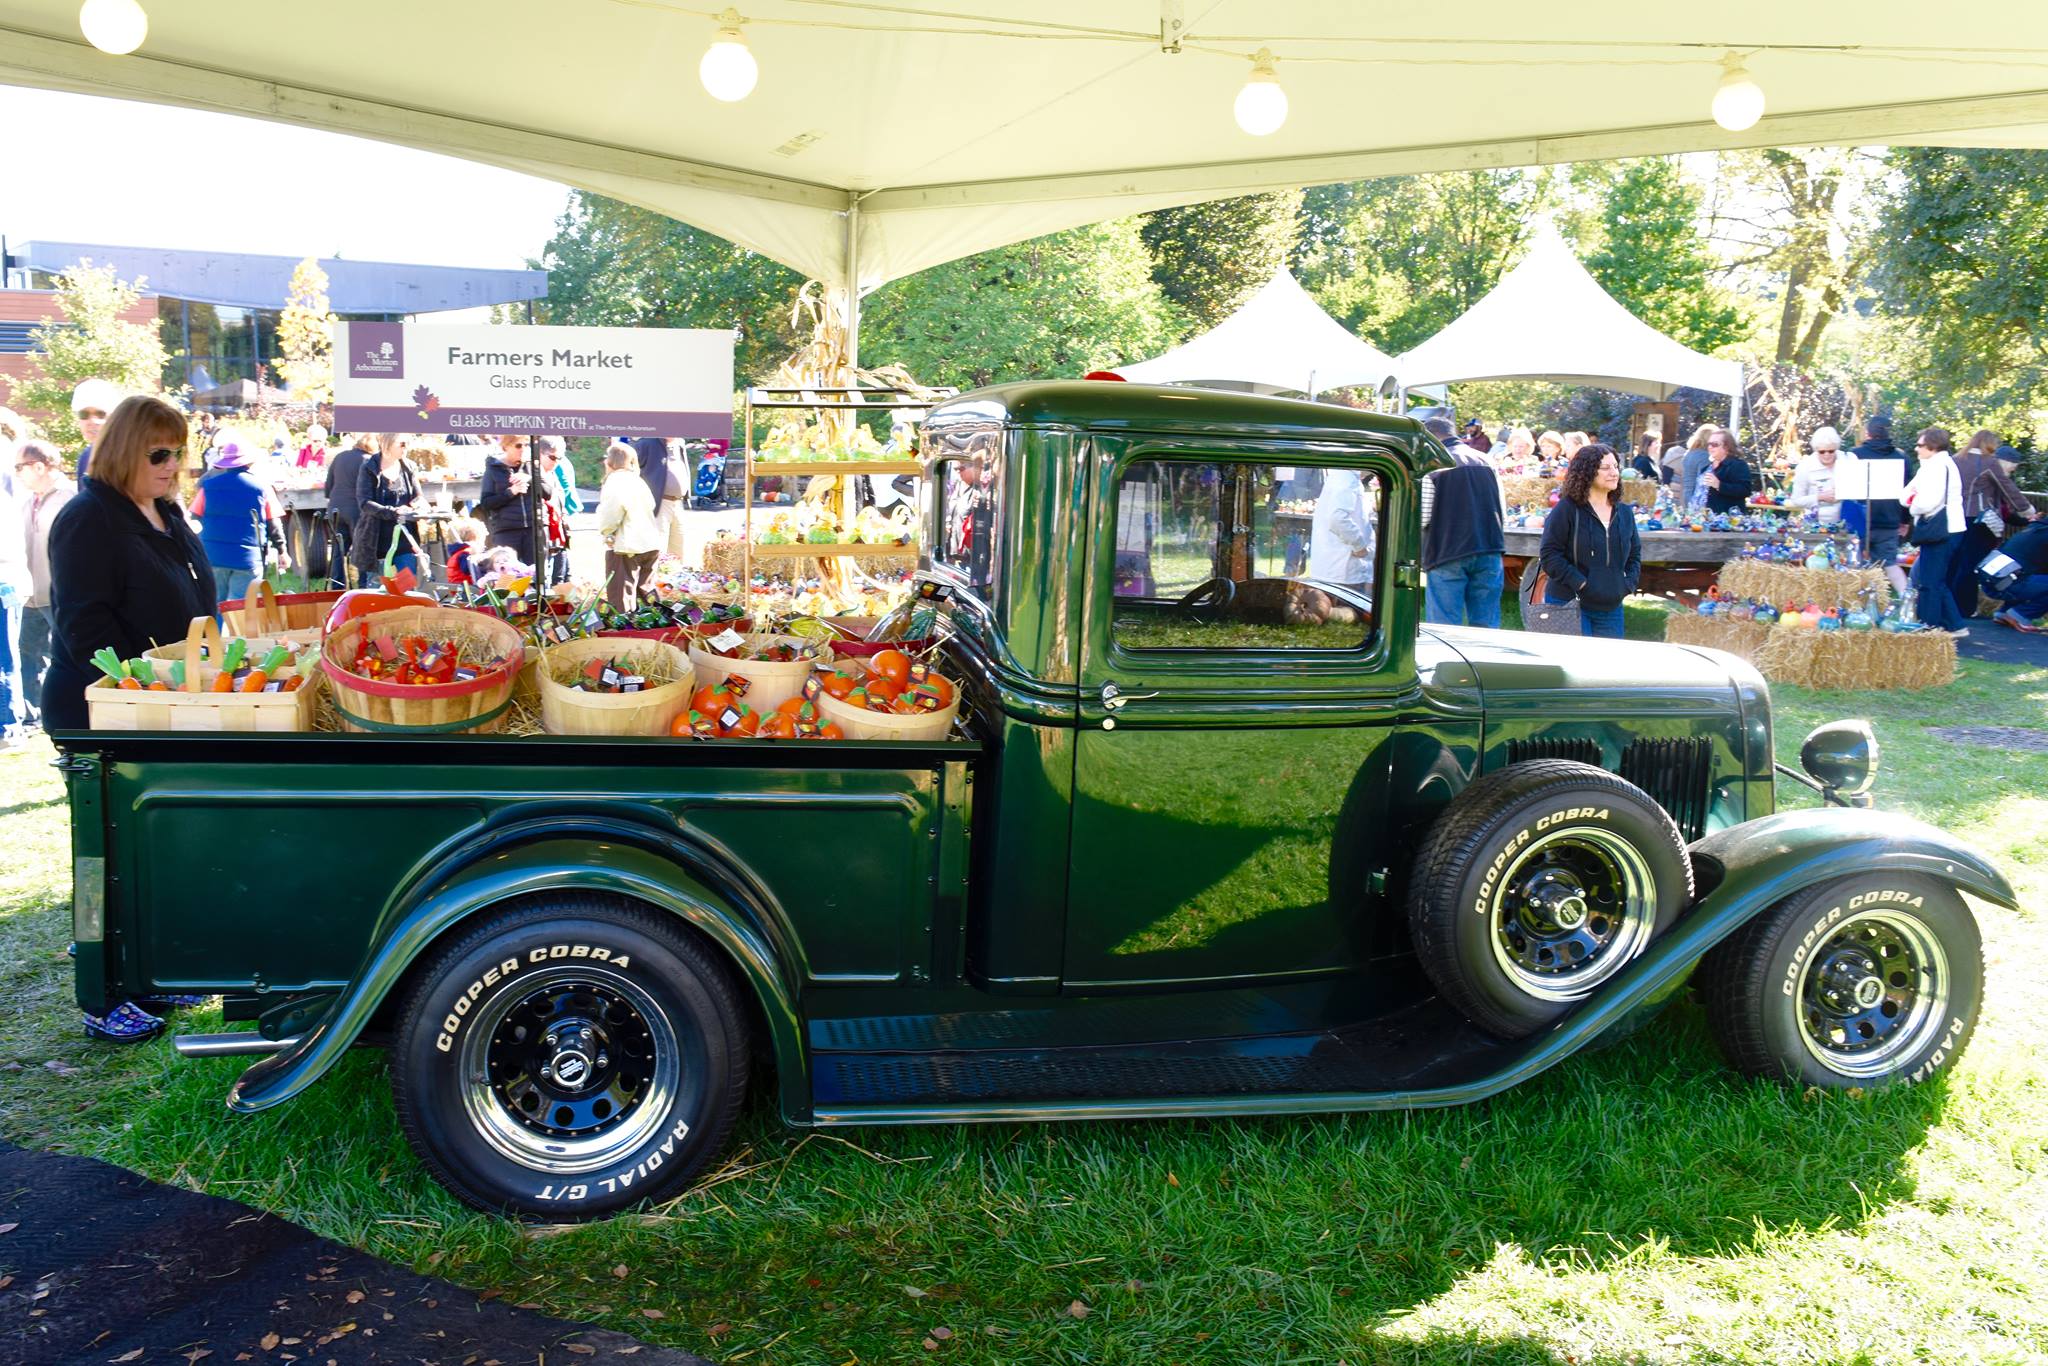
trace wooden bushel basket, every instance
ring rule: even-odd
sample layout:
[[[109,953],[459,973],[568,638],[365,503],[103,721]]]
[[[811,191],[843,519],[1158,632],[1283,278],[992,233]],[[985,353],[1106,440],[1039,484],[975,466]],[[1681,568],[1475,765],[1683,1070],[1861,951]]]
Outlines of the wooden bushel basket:
[[[576,640],[541,651],[537,672],[543,730],[556,735],[666,736],[675,717],[687,709],[693,686],[692,666],[681,650],[660,641],[600,637]],[[579,670],[592,659],[615,659],[637,670],[654,669],[675,681],[633,693],[615,694],[587,692],[557,681],[557,672]]]
[[[329,612],[342,595],[340,590],[278,595],[265,579],[251,582],[244,599],[219,604],[223,626],[227,634],[274,639],[297,646],[319,643]]]
[[[730,659],[712,652],[698,643],[692,643],[688,652],[698,688],[715,685],[734,675],[748,680],[749,687],[744,699],[751,708],[765,714],[774,710],[781,702],[800,695],[805,680],[816,665],[830,662],[835,655],[827,644],[817,658],[786,662]],[[766,634],[746,634],[748,646],[779,643],[789,643],[806,647],[820,643],[795,637]]]
[[[421,734],[486,733],[498,730],[512,704],[512,691],[526,657],[519,630],[493,617],[464,609],[422,607],[395,609],[359,617],[327,637],[322,650],[326,673],[333,687],[333,705],[345,730],[384,734]],[[407,684],[362,677],[350,669],[359,642],[383,635],[464,635],[481,638],[490,652],[503,656],[504,664],[471,680],[440,684]]]
[[[953,701],[947,706],[932,712],[919,712],[906,715],[889,712],[878,712],[852,705],[825,692],[820,692],[814,700],[823,719],[838,724],[848,739],[877,739],[903,741],[929,741],[947,739],[961,705],[961,693],[957,681],[947,679],[954,687]]]
[[[269,693],[213,692],[210,686],[221,671],[215,661],[220,660],[225,643],[212,617],[194,618],[182,649],[186,683],[182,690],[137,690],[120,688],[112,679],[101,678],[86,688],[91,730],[245,732],[312,731],[323,671],[317,663],[310,665],[304,683],[295,690]],[[289,664],[278,671],[279,680],[293,675]]]

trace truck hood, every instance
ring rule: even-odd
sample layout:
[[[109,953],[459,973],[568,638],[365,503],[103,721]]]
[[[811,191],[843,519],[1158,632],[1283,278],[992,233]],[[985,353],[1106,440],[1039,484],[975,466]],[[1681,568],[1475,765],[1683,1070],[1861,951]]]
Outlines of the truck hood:
[[[1561,712],[1611,714],[1669,710],[1674,702],[1721,710],[1736,708],[1750,680],[1761,690],[1761,679],[1740,659],[1720,652],[1654,642],[1558,636],[1530,632],[1430,625],[1421,629],[1444,654],[1455,654],[1469,670],[1469,686],[1476,687],[1489,709],[1512,699],[1543,699]],[[1451,684],[1457,669],[1439,661],[1436,672],[1441,684]]]

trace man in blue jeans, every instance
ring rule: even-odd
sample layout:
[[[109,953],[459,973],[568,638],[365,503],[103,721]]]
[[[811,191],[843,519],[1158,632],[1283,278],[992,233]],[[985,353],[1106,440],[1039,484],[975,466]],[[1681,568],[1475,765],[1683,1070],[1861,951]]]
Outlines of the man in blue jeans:
[[[1504,497],[1492,465],[1483,455],[1458,440],[1453,423],[1441,416],[1424,420],[1424,429],[1444,446],[1456,464],[1451,468],[1432,472],[1425,481],[1421,565],[1426,577],[1425,621],[1435,624],[1499,627],[1503,587]]]
[[[1994,614],[1994,621],[2026,633],[2040,633],[2043,628],[2035,624],[2038,619],[2048,616],[2048,519],[2038,519],[2004,544],[2002,551],[2020,564],[2021,572],[2003,594],[2003,607]]]

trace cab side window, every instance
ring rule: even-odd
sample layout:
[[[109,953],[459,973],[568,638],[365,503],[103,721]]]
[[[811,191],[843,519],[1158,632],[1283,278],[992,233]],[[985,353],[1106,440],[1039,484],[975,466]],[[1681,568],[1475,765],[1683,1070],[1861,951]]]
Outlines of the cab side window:
[[[1291,466],[1265,462],[1152,460],[1133,463],[1120,474],[1116,501],[1113,638],[1124,649],[1223,649],[1356,650],[1371,640],[1373,589],[1378,573],[1382,488],[1373,473],[1340,467]]]

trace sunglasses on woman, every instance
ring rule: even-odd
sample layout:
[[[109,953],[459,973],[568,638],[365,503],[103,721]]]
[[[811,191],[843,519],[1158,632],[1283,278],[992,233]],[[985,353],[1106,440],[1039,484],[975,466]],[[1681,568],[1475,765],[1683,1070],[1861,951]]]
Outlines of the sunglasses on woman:
[[[175,448],[159,448],[149,451],[149,461],[154,466],[160,466],[177,457],[181,452]]]

